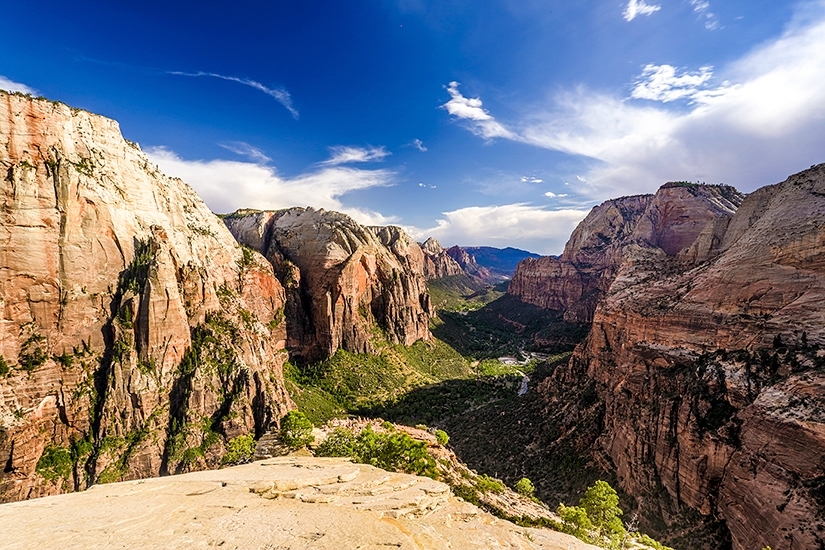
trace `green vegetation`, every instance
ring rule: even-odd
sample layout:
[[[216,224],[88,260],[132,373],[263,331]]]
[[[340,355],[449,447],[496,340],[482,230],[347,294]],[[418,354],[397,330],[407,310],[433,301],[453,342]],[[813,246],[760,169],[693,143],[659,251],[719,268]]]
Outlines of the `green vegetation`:
[[[480,491],[486,493],[503,493],[505,490],[505,486],[503,482],[497,479],[491,477],[485,474],[481,474],[476,480],[475,487]]]
[[[221,461],[221,465],[236,465],[251,462],[254,458],[256,442],[251,434],[234,437],[228,443],[226,452]]]
[[[297,449],[310,445],[314,440],[312,433],[313,426],[309,419],[302,413],[298,411],[289,411],[281,421],[280,428],[280,436],[283,442],[292,449]]]
[[[28,372],[32,371],[46,362],[49,356],[43,348],[43,344],[46,338],[35,332],[22,344],[18,360],[19,367]]]
[[[400,431],[376,432],[369,426],[358,433],[342,428],[336,428],[314,452],[319,456],[347,456],[360,463],[369,464],[390,471],[396,471],[437,478],[436,461],[429,453],[425,442],[416,440],[407,434]]]
[[[70,448],[54,445],[47,445],[36,465],[36,472],[49,481],[55,481],[59,479],[69,479],[72,474],[74,462]]]
[[[561,503],[556,511],[562,520],[561,530],[586,542],[610,549],[620,549],[642,545],[659,550],[672,550],[646,535],[636,532],[628,532],[621,520],[623,512],[619,506],[619,498],[617,493],[607,482],[600,480],[587,489],[578,506],[566,506]]]
[[[154,259],[154,248],[150,240],[136,240],[135,245],[134,258],[127,268],[120,275],[118,285],[118,290],[121,295],[127,291],[137,294],[141,292],[149,275],[149,269]]]
[[[427,283],[431,301],[434,307],[439,310],[456,312],[477,310],[489,303],[503,296],[506,291],[506,284],[493,286],[485,284],[464,274],[460,274],[432,280]]]
[[[8,375],[10,372],[10,368],[6,361],[4,357],[0,356],[0,377],[4,377]]]
[[[515,484],[515,490],[520,494],[527,497],[533,497],[535,492],[535,487],[529,478],[523,477]]]
[[[408,347],[382,342],[376,338],[374,344],[378,349],[379,355],[357,354],[339,350],[330,359],[315,364],[299,367],[289,364],[285,366],[285,374],[291,397],[313,423],[319,425],[332,418],[349,412],[361,414],[373,414],[382,406],[402,398],[413,389],[446,380],[471,377],[472,371],[468,362],[445,343],[435,340],[428,342],[420,341]]]
[[[447,445],[449,441],[449,436],[445,430],[437,429],[434,434],[438,443],[443,446]]]

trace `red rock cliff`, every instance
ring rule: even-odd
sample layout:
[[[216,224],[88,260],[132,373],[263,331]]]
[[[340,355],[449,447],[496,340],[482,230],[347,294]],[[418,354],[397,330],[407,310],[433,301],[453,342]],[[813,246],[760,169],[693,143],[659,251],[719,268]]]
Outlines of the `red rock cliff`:
[[[655,195],[642,195],[610,200],[594,208],[573,232],[561,256],[523,260],[518,266],[507,292],[526,302],[547,309],[563,311],[566,322],[587,323],[592,322],[595,306],[608,290],[622,264],[626,250],[633,245],[656,249],[668,256],[672,256],[691,246],[706,228],[730,217],[741,202],[742,195],[729,186],[701,185],[672,183],[664,185]]]
[[[652,224],[643,233],[653,237],[626,247],[614,280],[597,306],[589,338],[578,347],[569,365],[559,371],[543,389],[549,393],[553,384],[573,384],[583,376],[594,380],[605,410],[598,452],[605,467],[615,472],[623,489],[638,499],[646,516],[662,518],[674,531],[685,527],[686,510],[697,514],[688,523],[717,520],[729,534],[734,550],[770,547],[779,550],[825,547],[825,332],[825,165],[818,166],[750,194],[730,219],[710,218],[697,234],[700,223],[681,235]],[[686,547],[715,547],[717,542],[686,542]]]
[[[299,360],[313,361],[329,357],[338,349],[359,353],[373,353],[373,330],[377,324],[391,341],[410,345],[420,339],[429,339],[430,304],[424,276],[424,255],[420,247],[397,227],[362,227],[344,214],[308,208],[293,208],[274,212],[241,211],[227,217],[225,222],[239,242],[263,253],[271,262],[287,290],[288,348]]]
[[[246,433],[260,434],[292,406],[284,389],[281,371],[285,333],[283,318],[284,291],[263,257],[241,250],[228,231],[184,182],[162,175],[135,144],[123,140],[116,122],[58,103],[0,92],[0,165],[3,172],[0,227],[0,502],[84,488],[95,482],[137,478],[218,465],[229,439]]]

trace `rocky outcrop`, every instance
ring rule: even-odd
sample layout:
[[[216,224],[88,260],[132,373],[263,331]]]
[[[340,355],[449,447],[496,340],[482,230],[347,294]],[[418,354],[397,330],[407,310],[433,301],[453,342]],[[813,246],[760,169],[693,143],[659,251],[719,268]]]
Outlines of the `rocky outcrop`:
[[[706,259],[716,242],[714,235],[723,230],[744,196],[729,186],[670,183],[662,186],[656,194],[625,197],[608,201],[594,208],[573,232],[561,256],[522,260],[517,268],[507,291],[523,301],[547,309],[563,311],[565,320],[574,323],[590,323],[599,301],[611,286],[624,260],[627,250],[637,247],[653,250],[664,257],[673,257],[696,243],[694,251],[684,251],[683,257],[690,257],[695,261]],[[704,246],[700,246],[698,238],[701,234]]]
[[[586,550],[595,548],[570,536],[546,529],[525,528],[497,518],[452,495],[445,484],[430,479],[394,473],[340,459],[285,457],[214,471],[99,486],[87,492],[3,505],[0,521],[6,550],[51,546],[69,549],[107,548],[113,546],[132,548],[170,548],[193,547],[325,549],[359,548],[440,549],[507,549]]]
[[[442,278],[450,276],[463,274],[464,272],[460,265],[452,258],[436,239],[430,238],[420,245],[424,255],[424,275],[427,280]]]
[[[484,281],[492,281],[494,278],[488,269],[478,264],[473,256],[461,247],[456,245],[446,250],[447,255],[455,261],[465,273],[478,278]]]
[[[825,185],[825,165],[818,166],[750,194],[730,219],[718,215],[680,231],[666,231],[640,218],[633,233],[643,230],[649,239],[636,240],[622,250],[622,263],[595,312],[591,331],[566,368],[558,370],[542,390],[550,396],[556,387],[583,379],[593,380],[604,410],[597,451],[605,468],[614,471],[623,489],[637,498],[647,519],[665,520],[673,533],[691,523],[717,520],[735,550],[770,546],[775,550],[825,547],[825,500],[822,495],[825,472],[825,392]],[[719,541],[682,540],[680,548],[718,547]]]
[[[370,228],[361,226],[344,214],[308,208],[294,208],[280,211],[240,211],[226,217],[224,222],[239,242],[264,254],[287,290],[287,346],[297,361],[310,362],[330,357],[338,348],[357,353],[372,353],[375,349],[372,342],[377,327],[392,342],[410,345],[420,339],[429,339],[430,304],[424,277],[424,255],[419,246],[397,227]]]
[[[162,175],[136,145],[123,139],[115,121],[54,102],[0,92],[0,163],[3,175],[0,213],[0,502],[81,489],[95,482],[133,479],[218,465],[228,440],[247,433],[260,434],[292,406],[283,384],[281,366],[285,356],[284,290],[263,258],[238,246],[224,226],[184,182]]]

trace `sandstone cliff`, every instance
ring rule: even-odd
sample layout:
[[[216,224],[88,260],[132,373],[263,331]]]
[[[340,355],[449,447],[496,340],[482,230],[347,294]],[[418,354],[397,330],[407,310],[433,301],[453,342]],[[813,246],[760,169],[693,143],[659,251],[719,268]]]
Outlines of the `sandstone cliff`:
[[[550,398],[559,388],[591,379],[604,409],[595,453],[606,469],[615,472],[622,488],[636,497],[647,520],[664,520],[673,534],[691,524],[716,522],[720,534],[737,550],[770,546],[775,550],[825,547],[825,499],[823,493],[825,442],[825,264],[825,165],[820,165],[748,195],[734,215],[706,215],[706,222],[675,231],[640,219],[634,232],[659,237],[633,241],[621,251],[622,263],[596,309],[591,331],[566,368],[559,369],[540,389]],[[699,541],[688,538],[679,543],[685,547],[718,547],[721,539]],[[565,295],[559,290],[557,303],[562,306]]]
[[[390,341],[410,345],[420,339],[429,339],[430,304],[424,277],[424,255],[420,247],[397,227],[363,227],[344,214],[308,208],[294,208],[275,212],[240,211],[226,217],[224,221],[239,242],[264,254],[274,267],[287,292],[287,347],[296,360],[309,362],[327,358],[340,349],[357,353],[372,353],[374,349],[371,339],[375,337],[375,329],[379,328]]]
[[[340,459],[285,457],[214,471],[99,486],[87,492],[3,505],[0,520],[4,549],[11,550],[53,546],[66,549],[121,548],[180,548],[201,547],[311,549],[320,550],[396,548],[404,550],[538,549],[553,550],[598,550],[570,536],[546,529],[525,528],[497,518],[452,495],[447,485],[430,479],[394,473]]]
[[[285,335],[283,319],[284,291],[263,258],[238,246],[228,231],[184,182],[162,175],[136,145],[123,139],[115,121],[54,102],[0,92],[0,163],[3,175],[0,214],[0,463],[0,502],[84,488],[94,482],[137,478],[218,465],[228,439],[251,432],[259,435],[291,407],[281,376]]]
[[[726,186],[671,183],[662,186],[656,194],[626,197],[608,201],[594,208],[573,232],[561,256],[522,260],[517,268],[507,292],[523,301],[547,309],[563,311],[565,320],[574,323],[588,323],[592,321],[596,305],[608,290],[622,265],[627,250],[634,246],[654,250],[662,256],[674,256],[695,243],[700,234],[707,235],[708,246],[692,254],[695,261],[701,253],[706,257],[713,242],[713,228],[724,227],[744,197],[732,187]]]
[[[430,238],[420,245],[424,255],[424,275],[427,280],[442,278],[450,276],[464,274],[464,270],[461,267],[447,252],[436,239]]]

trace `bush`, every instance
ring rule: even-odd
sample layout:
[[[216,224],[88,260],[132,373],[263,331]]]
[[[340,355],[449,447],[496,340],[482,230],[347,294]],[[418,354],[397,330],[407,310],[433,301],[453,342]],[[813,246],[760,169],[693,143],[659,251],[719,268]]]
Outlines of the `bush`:
[[[337,427],[315,451],[317,456],[349,456],[357,462],[368,464],[390,471],[397,471],[435,478],[437,476],[435,459],[428,453],[426,443],[414,439],[404,432],[375,433],[370,426],[358,433]]]
[[[533,497],[535,491],[535,487],[531,481],[528,478],[524,477],[517,482],[515,486],[515,490],[520,494],[527,497]]]
[[[61,478],[68,479],[71,477],[74,463],[70,449],[59,446],[49,445],[44,448],[43,453],[37,463],[36,470],[41,476],[50,481],[54,481]]]
[[[443,446],[447,445],[449,441],[449,435],[443,430],[439,429],[435,431],[435,436],[438,443]]]
[[[560,504],[557,511],[563,522],[562,530],[586,542],[610,548],[618,546],[622,540],[626,538],[627,532],[620,518],[623,513],[618,505],[619,499],[615,490],[606,482],[600,480],[587,489],[584,496],[579,500],[579,505],[570,507]]]
[[[281,421],[280,435],[283,442],[292,449],[297,449],[311,444],[314,440],[312,433],[313,425],[304,414],[298,411],[289,411]]]
[[[505,485],[500,481],[485,474],[480,476],[476,480],[475,485],[478,490],[485,493],[503,493],[505,490]]]
[[[224,465],[236,465],[248,463],[253,461],[256,447],[256,442],[251,434],[247,434],[236,437],[230,440],[227,446],[227,451],[222,458],[221,463]]]

